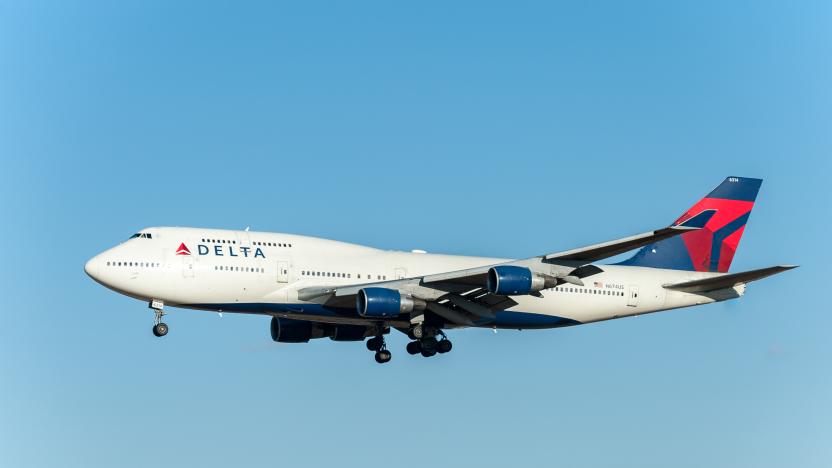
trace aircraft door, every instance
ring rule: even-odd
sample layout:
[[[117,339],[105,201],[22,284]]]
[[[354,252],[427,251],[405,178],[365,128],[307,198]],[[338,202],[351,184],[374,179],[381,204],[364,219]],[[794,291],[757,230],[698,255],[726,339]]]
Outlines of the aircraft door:
[[[236,234],[236,238],[240,249],[245,248],[251,250],[251,244],[249,235],[248,231],[244,231]],[[249,255],[253,256],[253,252],[250,252]]]
[[[289,261],[282,260],[277,262],[277,283],[288,283],[289,279]]]
[[[630,285],[628,291],[627,305],[631,307],[637,307],[638,303],[639,287],[636,285]]]
[[[183,277],[188,278],[193,278],[195,275],[195,271],[194,260],[192,256],[183,256],[182,261],[182,271]]]
[[[402,279],[406,278],[406,270],[403,268],[395,268],[394,272],[395,274],[395,279]]]

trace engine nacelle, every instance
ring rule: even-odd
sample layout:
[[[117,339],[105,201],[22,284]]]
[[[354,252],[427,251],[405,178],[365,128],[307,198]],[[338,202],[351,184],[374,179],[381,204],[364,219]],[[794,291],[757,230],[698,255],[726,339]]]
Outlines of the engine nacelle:
[[[332,328],[332,331],[330,337],[333,341],[363,341],[365,337],[369,334],[369,328],[364,326],[356,325],[337,325]]]
[[[541,291],[546,288],[554,287],[556,283],[556,278],[546,276],[532,272],[529,268],[509,265],[502,265],[493,267],[489,269],[487,277],[487,290],[493,294],[502,295],[524,295]]]
[[[319,338],[326,336],[325,331],[320,325],[312,322],[276,317],[272,317],[270,329],[272,339],[277,342],[288,343],[304,343],[309,341],[310,339]]]
[[[396,290],[384,288],[371,288],[362,288],[357,295],[356,300],[356,305],[359,315],[366,317],[392,317],[404,313],[408,313],[414,310],[423,310],[426,305],[424,301],[408,296],[402,294]]]

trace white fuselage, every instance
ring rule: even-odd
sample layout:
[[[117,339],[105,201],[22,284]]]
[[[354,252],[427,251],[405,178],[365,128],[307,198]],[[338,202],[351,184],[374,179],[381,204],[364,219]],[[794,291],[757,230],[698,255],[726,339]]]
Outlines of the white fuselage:
[[[96,256],[87,263],[85,271],[98,282],[120,293],[146,301],[163,301],[165,305],[207,310],[315,317],[334,313],[321,304],[298,300],[298,290],[313,287],[374,283],[502,263],[508,259],[431,254],[419,252],[386,251],[353,244],[311,237],[287,234],[192,228],[159,227],[142,230],[145,236],[133,238]],[[743,291],[737,290],[723,296],[692,294],[664,289],[662,285],[713,276],[719,274],[602,264],[603,273],[586,278],[584,287],[565,284],[542,292],[542,297],[514,296],[517,305],[498,313],[496,320],[481,323],[477,326],[515,328],[545,328],[592,322],[712,302],[741,295]]]

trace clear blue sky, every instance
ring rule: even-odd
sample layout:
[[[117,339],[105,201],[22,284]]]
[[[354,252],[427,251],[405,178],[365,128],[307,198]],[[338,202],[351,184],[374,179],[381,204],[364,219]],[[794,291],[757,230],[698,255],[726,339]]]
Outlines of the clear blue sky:
[[[829,177],[832,148],[832,9],[829,2],[504,2],[291,2],[1,2],[0,7],[0,189],[4,266],[0,269],[4,308],[0,338],[0,466],[358,466],[781,467],[832,466],[832,354],[828,298]],[[164,340],[153,338],[147,305],[105,290],[83,275],[84,260],[148,225],[183,225],[280,231],[336,238],[391,249],[421,248],[433,252],[522,257],[641,232],[668,223],[729,174],[766,179],[732,270],[798,262],[802,268],[754,285],[740,301],[559,330],[451,332],[455,351],[432,359],[407,356],[404,336],[391,335],[394,359],[379,367],[362,345],[322,341],[296,346],[271,343],[267,318],[177,310],[167,318],[172,330]]]

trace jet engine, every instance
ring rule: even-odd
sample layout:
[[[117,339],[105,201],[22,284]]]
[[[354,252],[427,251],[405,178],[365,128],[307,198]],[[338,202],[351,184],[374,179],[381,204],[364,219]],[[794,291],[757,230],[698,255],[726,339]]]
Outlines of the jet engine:
[[[396,290],[384,288],[363,288],[358,292],[356,300],[356,305],[359,315],[366,317],[392,317],[404,313],[408,313],[414,310],[423,310],[426,306],[425,301],[402,294]]]
[[[330,337],[333,341],[363,341],[368,334],[369,328],[364,326],[356,325],[334,325],[332,329]]]
[[[556,278],[532,272],[529,268],[509,265],[502,265],[493,267],[489,269],[487,277],[487,290],[493,294],[502,295],[524,295],[538,292],[544,289],[556,286]]]
[[[290,343],[303,343],[307,342],[311,339],[327,336],[326,332],[320,324],[304,321],[278,317],[272,317],[270,327],[271,337],[275,342]]]

